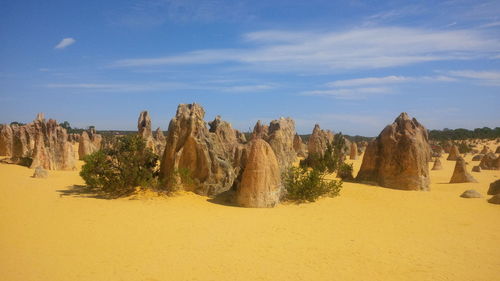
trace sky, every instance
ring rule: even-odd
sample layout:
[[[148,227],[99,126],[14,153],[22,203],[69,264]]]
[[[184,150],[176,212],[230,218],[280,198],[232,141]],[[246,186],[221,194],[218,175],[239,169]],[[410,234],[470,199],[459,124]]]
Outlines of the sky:
[[[95,1],[51,0],[43,1],[0,1],[0,123],[29,122],[41,111],[46,117],[69,122],[72,126],[81,128],[93,125],[99,130],[112,129],[135,130],[140,111],[149,110],[153,126],[166,130],[178,104],[197,102],[205,108],[207,122],[219,115],[239,130],[248,131],[258,119],[267,122],[282,116],[294,118],[298,133],[309,134],[317,122],[323,128],[352,135],[375,136],[402,112],[407,112],[429,129],[493,127],[500,126],[500,1],[415,1],[251,0],[121,0]]]

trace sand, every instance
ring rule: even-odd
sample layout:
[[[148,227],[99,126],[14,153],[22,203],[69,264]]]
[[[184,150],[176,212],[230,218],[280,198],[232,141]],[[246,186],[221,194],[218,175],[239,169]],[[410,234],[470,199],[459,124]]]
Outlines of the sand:
[[[91,198],[76,194],[65,195],[71,186],[84,184],[76,171],[51,171],[47,179],[30,178],[34,170],[14,165],[0,164],[0,277],[4,280],[236,280],[500,280],[500,206],[487,203],[486,192],[490,182],[500,178],[500,171],[485,171],[473,174],[480,183],[448,184],[455,163],[442,159],[444,170],[432,172],[431,192],[402,191],[346,182],[340,196],[335,198],[324,198],[309,204],[284,204],[272,209],[247,209],[217,204],[205,197],[187,193],[171,198],[148,196],[110,200]],[[472,187],[486,197],[478,199],[465,199],[458,197],[463,191]],[[469,171],[477,162],[471,162],[470,154],[467,159]],[[349,161],[358,169],[362,160]]]

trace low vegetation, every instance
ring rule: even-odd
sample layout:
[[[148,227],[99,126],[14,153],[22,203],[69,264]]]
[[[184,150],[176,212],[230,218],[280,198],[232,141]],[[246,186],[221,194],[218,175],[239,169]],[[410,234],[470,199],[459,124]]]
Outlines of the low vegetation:
[[[315,202],[319,197],[324,196],[333,197],[338,195],[342,187],[342,181],[330,180],[325,179],[326,172],[322,172],[317,169],[309,169],[302,167],[291,167],[284,176],[284,185],[286,189],[286,199],[298,202]]]
[[[496,127],[492,129],[488,127],[484,127],[482,128],[478,128],[471,130],[461,128],[457,129],[450,129],[446,128],[442,130],[429,130],[429,138],[432,140],[454,140],[477,139],[491,139],[500,138],[500,127]]]
[[[86,157],[80,174],[90,188],[108,195],[118,197],[127,195],[131,193],[139,186],[149,188],[155,188],[159,186],[158,177],[158,156],[148,149],[143,139],[136,135],[130,135],[118,139],[113,148],[107,148],[96,152]]]

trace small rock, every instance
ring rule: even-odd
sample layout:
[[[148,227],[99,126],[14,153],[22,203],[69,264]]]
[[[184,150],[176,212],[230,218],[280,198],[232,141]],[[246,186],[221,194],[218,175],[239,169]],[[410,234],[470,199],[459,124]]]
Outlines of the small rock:
[[[487,194],[490,195],[495,195],[500,194],[500,180],[496,180],[496,181],[491,183],[488,190]]]
[[[33,176],[31,177],[36,178],[47,178],[48,176],[48,171],[44,169],[41,167],[37,167],[34,172]]]
[[[498,194],[494,196],[489,199],[488,202],[494,204],[500,204],[500,194]]]
[[[482,198],[482,195],[477,191],[473,189],[469,189],[471,190],[467,190],[460,195],[460,197],[465,198]]]
[[[481,172],[481,167],[479,166],[475,166],[472,168],[472,172]]]

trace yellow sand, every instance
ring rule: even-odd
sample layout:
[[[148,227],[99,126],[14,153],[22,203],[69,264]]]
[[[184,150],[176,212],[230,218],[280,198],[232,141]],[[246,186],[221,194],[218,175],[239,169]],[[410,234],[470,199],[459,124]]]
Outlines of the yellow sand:
[[[62,196],[60,190],[83,183],[77,172],[51,171],[48,179],[31,178],[33,170],[13,165],[0,164],[0,280],[7,280],[216,280],[480,280],[491,281],[500,279],[500,206],[487,203],[487,197],[480,199],[463,199],[458,196],[466,189],[473,188],[485,195],[489,184],[500,177],[500,171],[485,171],[473,174],[480,183],[474,184],[448,184],[455,162],[445,161],[446,154],[443,159],[444,171],[432,171],[432,192],[408,192],[346,182],[340,197],[323,199],[311,204],[285,204],[273,209],[247,209],[221,205],[210,202],[207,198],[190,193],[171,198],[143,196],[136,200],[125,199],[107,200],[74,196]],[[469,169],[479,162],[471,162],[468,155]],[[357,170],[362,160],[353,161]]]

